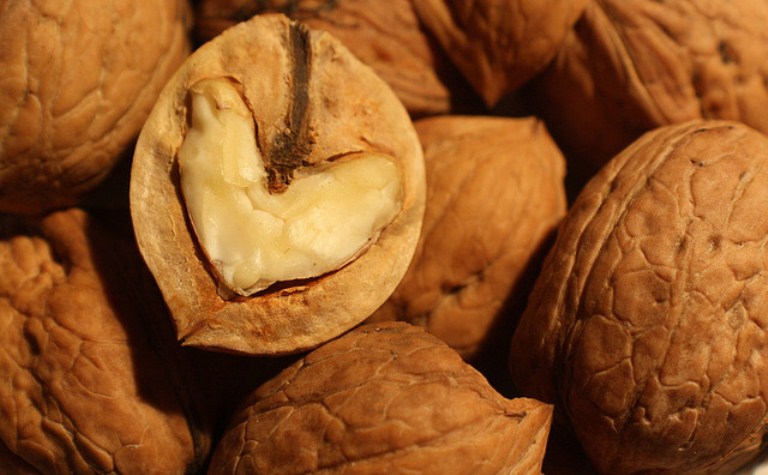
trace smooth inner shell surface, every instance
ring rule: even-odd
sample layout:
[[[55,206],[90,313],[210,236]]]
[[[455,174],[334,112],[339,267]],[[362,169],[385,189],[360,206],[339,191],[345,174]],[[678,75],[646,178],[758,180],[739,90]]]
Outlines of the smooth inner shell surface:
[[[286,353],[308,348],[334,337],[365,319],[387,298],[402,277],[413,254],[423,217],[425,189],[423,155],[408,114],[387,85],[328,34],[305,31],[281,15],[263,15],[235,26],[195,51],[168,83],[142,131],[135,154],[131,182],[131,210],[140,249],[158,283],[172,313],[179,339],[188,345],[251,354]],[[264,156],[284,147],[285,140],[300,143],[303,166],[316,167],[330,158],[361,152],[372,152],[394,157],[402,172],[402,210],[365,252],[344,267],[319,279],[291,283],[249,298],[225,299],[217,291],[217,282],[194,237],[184,206],[179,185],[177,155],[188,121],[188,91],[192,85],[205,78],[228,78],[240,87],[242,96],[254,115],[259,145]],[[297,101],[305,101],[302,121],[295,122]]]

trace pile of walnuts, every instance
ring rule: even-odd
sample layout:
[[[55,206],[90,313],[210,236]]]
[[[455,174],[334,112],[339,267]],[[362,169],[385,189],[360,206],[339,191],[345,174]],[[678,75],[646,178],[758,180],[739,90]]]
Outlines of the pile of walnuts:
[[[342,473],[515,474],[751,473],[761,465],[768,428],[768,34],[768,4],[762,1],[648,0],[164,0],[0,2],[0,368],[0,469],[1,473],[246,474]]]

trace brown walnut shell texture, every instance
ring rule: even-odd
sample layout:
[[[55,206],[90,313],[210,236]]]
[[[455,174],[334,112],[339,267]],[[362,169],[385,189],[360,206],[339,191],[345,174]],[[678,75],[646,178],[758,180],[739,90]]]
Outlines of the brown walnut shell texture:
[[[587,0],[413,0],[418,17],[442,46],[446,53],[483,99],[487,106],[492,107],[503,97],[518,88],[544,69],[552,59],[585,8]]]
[[[552,406],[530,399],[506,399],[493,390],[481,374],[462,361],[459,355],[438,339],[420,328],[400,322],[388,322],[380,325],[368,324],[318,348],[259,388],[237,416],[215,450],[211,464],[211,474],[259,474],[340,473],[352,474],[403,473],[445,474],[451,473],[493,474],[500,473],[541,474],[541,465],[552,416]]]
[[[0,69],[3,77],[0,83],[0,212],[36,213],[80,203],[84,193],[97,186],[131,147],[163,85],[189,52],[189,8],[183,0],[149,2],[134,0],[77,0],[68,2],[20,0],[0,2]]]
[[[202,0],[196,9],[195,31],[202,40],[209,40],[237,22],[245,20],[256,14],[271,13],[283,13],[295,20],[302,22],[311,28],[328,32],[338,39],[360,60],[371,67],[393,90],[412,116],[416,117],[482,108],[481,101],[435,41],[424,29],[416,15],[412,0],[297,0]]]
[[[388,86],[368,67],[357,61],[340,42],[327,33],[307,30],[282,15],[260,15],[230,28],[194,52],[166,86],[142,131],[136,148],[131,179],[131,210],[139,247],[171,310],[179,338],[185,345],[249,354],[277,354],[308,349],[337,336],[363,321],[390,296],[406,271],[417,244],[424,212],[425,186],[423,154],[409,115]],[[341,269],[305,282],[295,282],[245,298],[230,300],[222,298],[187,220],[178,182],[176,157],[186,126],[186,102],[188,87],[205,78],[226,77],[242,85],[243,97],[254,115],[259,144],[271,144],[276,136],[284,134],[294,80],[291,74],[292,49],[290,32],[306,31],[310,54],[306,129],[313,142],[305,160],[309,167],[351,152],[377,152],[392,156],[402,171],[402,210],[365,251]]]
[[[723,121],[697,121],[663,127],[647,133],[608,163],[584,188],[565,219],[512,340],[510,362],[513,379],[524,395],[555,404],[564,412],[590,458],[603,473],[680,473],[727,472],[757,453],[768,427],[768,298],[768,261],[764,250],[768,236],[768,137],[740,123]]]
[[[534,118],[513,118],[451,115],[417,120],[415,126],[424,149],[427,181],[427,203],[421,237],[413,260],[406,275],[394,293],[370,320],[403,320],[423,327],[446,342],[466,359],[471,360],[489,346],[495,345],[501,328],[506,327],[503,348],[512,334],[509,325],[512,315],[507,313],[514,304],[521,310],[531,286],[524,279],[534,280],[526,271],[566,213],[566,200],[564,184],[565,160],[541,121]]]
[[[585,168],[588,176],[645,132],[660,126],[699,119],[739,120],[764,133],[768,132],[768,42],[768,4],[760,0],[738,0],[725,2],[705,0],[676,0],[660,2],[644,0],[596,0],[591,3],[545,74],[536,80],[532,95],[536,115],[543,117],[567,156],[573,157],[572,169]]]
[[[165,332],[150,333],[148,294],[142,290],[141,278],[149,278],[132,243],[81,210],[71,209],[40,218],[17,218],[6,215],[0,220],[0,374],[0,441],[0,459],[4,459],[3,473],[138,473],[181,474],[200,468],[210,448],[210,433],[204,430],[203,416],[184,375],[189,373],[175,352],[162,350],[176,346],[171,327],[166,320]],[[155,301],[163,304],[158,294]]]

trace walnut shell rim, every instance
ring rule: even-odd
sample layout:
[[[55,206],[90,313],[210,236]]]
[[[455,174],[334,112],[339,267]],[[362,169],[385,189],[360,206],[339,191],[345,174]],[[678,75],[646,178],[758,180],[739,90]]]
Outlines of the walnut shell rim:
[[[311,78],[309,82],[310,132],[314,147],[307,157],[309,163],[355,151],[383,152],[395,158],[403,171],[403,202],[401,212],[359,257],[342,268],[324,276],[248,298],[233,300],[222,300],[189,224],[179,188],[176,154],[184,136],[187,87],[201,79],[211,77],[229,77],[243,85],[243,96],[253,112],[260,138],[284,133],[285,125],[280,124],[290,103],[290,58],[285,44],[298,24],[281,15],[259,15],[228,30],[194,52],[166,86],[139,137],[133,163],[130,195],[132,216],[139,247],[167,302],[181,343],[213,350],[249,354],[284,354],[308,349],[335,337],[364,320],[390,295],[406,270],[416,246],[425,207],[425,183],[423,157],[418,138],[406,110],[388,86],[372,70],[355,59],[344,46],[328,34],[309,30],[307,43],[311,46]]]

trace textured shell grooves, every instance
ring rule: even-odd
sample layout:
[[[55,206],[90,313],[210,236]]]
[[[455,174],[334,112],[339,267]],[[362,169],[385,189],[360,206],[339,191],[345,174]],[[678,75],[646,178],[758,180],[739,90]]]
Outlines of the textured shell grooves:
[[[571,354],[569,349],[578,338],[580,325],[575,321],[582,312],[584,303],[580,298],[574,309],[562,308],[565,291],[578,296],[583,296],[584,285],[591,277],[597,259],[604,249],[611,234],[602,231],[596,234],[603,236],[599,245],[587,245],[583,240],[592,234],[591,230],[598,219],[605,213],[608,206],[623,206],[622,213],[614,213],[614,217],[610,222],[603,224],[603,229],[615,229],[617,223],[624,218],[626,210],[630,208],[633,201],[646,185],[645,181],[637,182],[622,203],[613,203],[610,199],[613,192],[620,191],[612,187],[621,187],[620,183],[616,184],[616,179],[622,174],[650,176],[661,166],[687,136],[683,135],[668,144],[662,152],[655,154],[656,159],[646,163],[633,159],[633,154],[627,154],[626,160],[615,170],[611,170],[611,178],[607,181],[609,189],[601,189],[601,198],[599,206],[591,213],[591,217],[584,221],[582,229],[578,232],[579,240],[576,244],[575,253],[568,263],[568,270],[563,274],[573,276],[567,279],[573,284],[566,286],[562,286],[557,299],[557,312],[562,313],[564,318],[559,321],[567,327],[575,325],[574,332],[567,334],[561,334],[558,349],[557,361],[565,361],[564,354]],[[587,270],[581,277],[573,274],[573,265],[582,259]],[[565,396],[560,385],[561,381],[553,380],[558,387],[557,391],[561,398]],[[644,165],[644,169],[627,172],[639,164]],[[588,256],[581,258],[588,251]],[[567,337],[568,341],[563,340]]]

